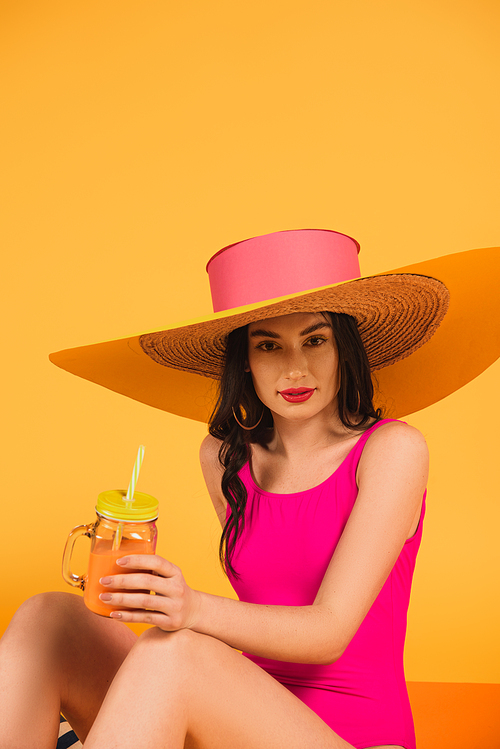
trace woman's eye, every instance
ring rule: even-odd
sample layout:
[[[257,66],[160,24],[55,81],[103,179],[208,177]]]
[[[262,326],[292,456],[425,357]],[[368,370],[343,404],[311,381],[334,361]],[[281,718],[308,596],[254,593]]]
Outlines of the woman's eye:
[[[313,336],[315,337],[310,338],[307,343],[313,346],[318,346],[325,342],[326,339],[322,337],[318,336]]]
[[[258,348],[265,351],[271,351],[275,350],[276,346],[275,342],[269,341],[265,341],[261,343],[256,347]]]

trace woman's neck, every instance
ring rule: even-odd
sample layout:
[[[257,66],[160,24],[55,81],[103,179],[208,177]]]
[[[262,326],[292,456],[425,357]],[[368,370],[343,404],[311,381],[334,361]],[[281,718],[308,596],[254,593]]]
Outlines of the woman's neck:
[[[323,412],[310,419],[302,421],[297,421],[286,419],[278,415],[274,415],[274,435],[267,445],[267,449],[288,459],[300,454],[303,458],[308,454],[334,445],[344,441],[359,433],[345,426],[339,418],[337,408],[328,413]]]

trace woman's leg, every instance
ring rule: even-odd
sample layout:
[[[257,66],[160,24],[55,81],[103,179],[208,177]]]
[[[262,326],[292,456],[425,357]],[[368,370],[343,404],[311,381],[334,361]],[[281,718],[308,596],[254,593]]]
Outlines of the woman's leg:
[[[155,628],[144,633],[125,660],[111,686],[85,743],[85,749],[183,749],[305,749],[351,749],[351,745],[340,738],[308,707],[260,668],[236,651],[214,638],[184,630],[168,633]]]
[[[80,597],[69,593],[45,593],[34,597],[25,602],[14,616],[0,643],[0,721],[2,737],[1,749],[24,749],[29,746],[39,749],[53,749],[58,735],[59,711],[63,712],[80,738],[84,740],[93,722],[113,678],[137,638],[124,624],[96,615],[86,609]]]

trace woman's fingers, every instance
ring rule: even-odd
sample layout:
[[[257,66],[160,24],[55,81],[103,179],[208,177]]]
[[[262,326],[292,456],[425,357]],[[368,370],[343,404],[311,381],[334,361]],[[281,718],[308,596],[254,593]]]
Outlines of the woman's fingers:
[[[168,595],[167,589],[171,580],[145,573],[131,573],[124,575],[107,576],[100,579],[100,583],[107,588],[114,589],[147,590],[151,590],[160,595]]]
[[[165,598],[161,596],[151,595],[145,592],[137,593],[128,593],[120,591],[112,591],[100,594],[100,599],[106,604],[118,608],[123,615],[134,612],[137,616],[131,618],[122,616],[123,621],[142,621],[151,622],[151,614],[156,613],[162,620],[162,629],[174,630],[182,628],[185,623],[185,617],[178,601]]]
[[[131,557],[130,572],[100,578],[100,583],[108,589],[143,590],[152,591],[158,595],[176,598],[184,596],[188,589],[179,569],[166,560],[159,557],[149,558],[149,565],[146,572],[135,571],[147,566],[143,563],[148,557],[144,556]]]
[[[166,631],[174,631],[183,628],[183,617],[179,611],[173,611],[168,609],[164,610],[162,603],[165,599],[155,596],[149,596],[146,594],[132,594],[115,593],[111,594],[102,594],[101,596],[111,595],[110,599],[104,602],[114,606],[118,606],[120,610],[110,612],[110,617],[119,619],[124,622],[132,622],[152,624],[157,626]]]
[[[127,570],[150,570],[164,577],[172,577],[180,572],[179,568],[172,563],[158,555],[131,555],[117,559],[117,564]]]
[[[175,627],[169,625],[169,621],[167,617],[159,612],[150,610],[125,610],[121,611],[114,611],[110,613],[110,617],[117,619],[125,623],[138,623],[154,625],[165,631],[176,631]]]
[[[101,577],[100,582],[107,589],[99,597],[103,602],[121,610],[112,612],[113,618],[120,618],[124,621],[153,623],[162,628],[169,631],[192,626],[197,615],[199,594],[187,585],[179,568],[170,562],[157,555],[135,555],[119,559],[120,566],[124,568],[124,574]]]
[[[107,592],[100,595],[100,599],[105,603],[113,606],[137,609],[152,609],[157,610],[159,607],[156,601],[161,599],[147,593],[140,593],[130,594],[119,592],[108,593]]]
[[[167,560],[157,555],[133,555],[116,560],[123,569],[125,574],[121,575],[106,576],[100,579],[101,584],[111,588],[128,589],[144,589],[151,590],[160,595],[168,595],[168,583],[183,579],[179,568]],[[170,592],[175,595],[179,595],[175,588],[183,586],[176,586]],[[138,570],[148,570],[144,573],[139,573]]]

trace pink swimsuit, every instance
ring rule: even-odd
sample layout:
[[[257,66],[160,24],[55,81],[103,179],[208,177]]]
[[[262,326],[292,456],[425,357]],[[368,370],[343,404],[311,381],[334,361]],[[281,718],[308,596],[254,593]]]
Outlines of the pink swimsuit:
[[[312,709],[339,735],[358,749],[386,744],[415,749],[415,738],[403,667],[403,652],[410,590],[417,552],[420,544],[426,495],[417,533],[406,542],[385,584],[341,658],[331,665],[296,664],[246,655],[284,685]],[[275,494],[261,490],[253,480],[248,462],[239,473],[248,493],[244,531],[238,540],[233,561],[240,578],[229,577],[240,600],[260,604],[295,606],[312,604],[357,497],[356,470],[364,446],[371,433],[389,420],[382,420],[364,433],[336,471],[321,484],[309,490],[288,494]]]

